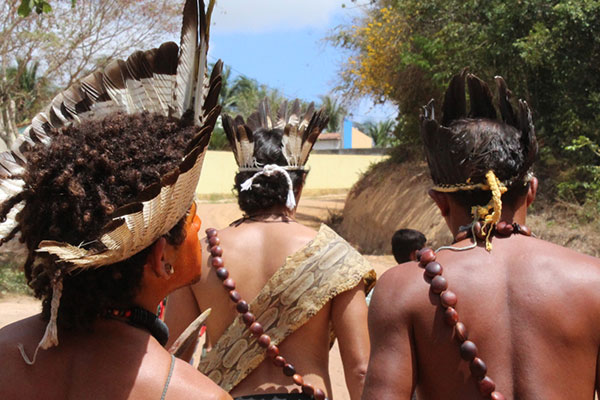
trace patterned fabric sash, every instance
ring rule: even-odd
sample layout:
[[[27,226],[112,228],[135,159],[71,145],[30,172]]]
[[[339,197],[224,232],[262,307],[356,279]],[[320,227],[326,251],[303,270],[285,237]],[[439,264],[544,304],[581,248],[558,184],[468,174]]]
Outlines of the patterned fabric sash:
[[[285,263],[269,280],[257,296],[250,304],[250,311],[255,315],[274,344],[278,345],[288,336],[318,313],[326,303],[339,294],[355,287],[364,279],[368,292],[375,283],[376,275],[367,261],[342,238],[326,225],[322,224],[316,237],[303,248],[287,258]],[[266,350],[260,347],[242,321],[239,315],[234,320],[211,350],[201,361],[198,369],[228,392],[232,389],[260,364],[266,358]]]

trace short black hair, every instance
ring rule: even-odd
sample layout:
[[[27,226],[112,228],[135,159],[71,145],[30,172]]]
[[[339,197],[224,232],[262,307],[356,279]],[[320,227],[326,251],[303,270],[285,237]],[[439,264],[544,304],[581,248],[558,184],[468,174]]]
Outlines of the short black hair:
[[[254,175],[257,171],[241,171],[236,174],[234,181],[234,188],[238,196],[238,205],[248,216],[277,205],[285,205],[288,193],[288,184],[286,179],[281,173],[270,176],[261,175],[254,179],[252,189],[244,191],[240,190],[242,183]],[[254,144],[254,157],[259,165],[275,164],[281,166],[287,166],[288,162],[284,156],[282,143],[283,133],[281,129],[267,129],[261,128],[253,132]],[[306,176],[307,172],[303,170],[288,170],[295,193],[302,185]]]
[[[419,231],[411,229],[400,229],[395,232],[392,237],[392,252],[396,261],[400,264],[411,260],[410,255],[413,251],[422,249],[425,245],[426,241],[425,235]]]

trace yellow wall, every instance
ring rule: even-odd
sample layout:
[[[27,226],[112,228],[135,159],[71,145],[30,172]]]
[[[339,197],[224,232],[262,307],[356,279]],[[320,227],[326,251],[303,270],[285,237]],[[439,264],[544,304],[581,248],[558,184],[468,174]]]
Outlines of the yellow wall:
[[[347,155],[325,154],[313,154],[309,157],[308,164],[311,170],[307,178],[305,189],[312,190],[349,189],[358,180],[360,176],[371,164],[381,161],[388,156],[378,155]],[[206,197],[212,194],[228,196],[232,194],[233,181],[237,168],[232,152],[226,151],[208,151],[205,157],[197,192],[200,197]]]

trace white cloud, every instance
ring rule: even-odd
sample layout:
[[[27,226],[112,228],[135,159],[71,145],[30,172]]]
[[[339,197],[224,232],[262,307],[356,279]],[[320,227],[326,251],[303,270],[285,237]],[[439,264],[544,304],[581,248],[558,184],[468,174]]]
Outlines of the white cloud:
[[[331,17],[336,11],[341,11],[343,2],[349,4],[350,0],[218,0],[213,13],[211,30],[216,33],[260,33],[295,30],[312,27],[316,28],[327,27]]]

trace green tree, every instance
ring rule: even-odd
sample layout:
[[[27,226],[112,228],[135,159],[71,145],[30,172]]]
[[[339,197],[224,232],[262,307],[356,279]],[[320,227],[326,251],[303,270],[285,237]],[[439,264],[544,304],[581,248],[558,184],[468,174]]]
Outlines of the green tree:
[[[351,56],[343,66],[341,87],[346,95],[369,95],[377,101],[390,100],[397,104],[406,119],[404,136],[418,140],[418,109],[433,96],[439,101],[450,77],[466,66],[483,78],[491,80],[495,74],[503,75],[513,91],[532,105],[540,138],[554,155],[571,156],[563,148],[581,134],[598,143],[600,137],[599,122],[600,98],[600,2],[596,0],[508,0],[499,2],[475,0],[378,0],[358,19],[351,24],[338,27],[329,38],[338,46],[350,50]]]
[[[325,107],[325,111],[329,118],[327,129],[330,132],[338,132],[342,130],[343,120],[347,113],[347,109],[343,106],[339,100],[331,95],[324,95],[320,96],[321,102],[321,107]]]
[[[381,148],[392,147],[398,144],[399,140],[394,134],[396,122],[392,120],[387,120],[383,121],[376,122],[370,121],[361,124],[357,124],[358,128],[373,139],[375,146]]]

